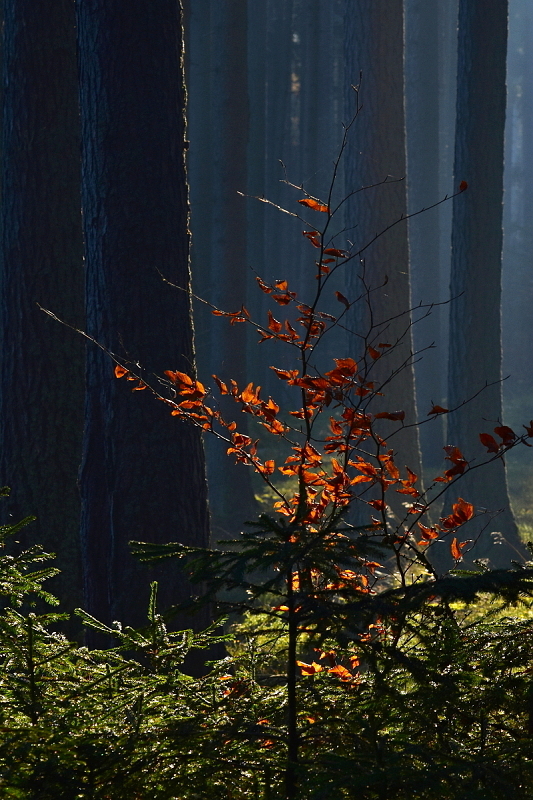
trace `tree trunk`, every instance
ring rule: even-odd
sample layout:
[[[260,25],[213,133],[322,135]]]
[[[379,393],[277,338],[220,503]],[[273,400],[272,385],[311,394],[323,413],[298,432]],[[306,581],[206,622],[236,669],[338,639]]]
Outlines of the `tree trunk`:
[[[406,21],[406,81],[407,179],[409,213],[417,212],[434,204],[440,199],[440,86],[441,38],[439,9],[442,5],[436,0],[407,0],[405,5]],[[445,264],[441,264],[441,214],[443,207],[439,206],[409,220],[409,236],[412,304],[439,303],[447,299],[448,287],[442,292],[441,272],[449,269],[449,254]],[[446,374],[442,367],[447,355],[445,341],[442,335],[442,317],[448,312],[446,307],[436,305],[427,317],[413,327],[414,344],[421,357],[415,367],[417,399],[417,405],[423,417],[436,404],[444,405],[446,396]],[[440,462],[444,443],[444,416],[438,416],[420,428],[420,440],[425,474],[431,479],[436,473],[432,472]]]
[[[82,451],[85,346],[82,339],[53,321],[38,309],[37,302],[71,323],[83,326],[84,310],[83,244],[80,205],[80,154],[74,5],[67,0],[48,3],[43,0],[5,0],[3,38],[2,234],[0,279],[2,352],[1,356],[0,465],[2,483],[13,487],[7,507],[11,522],[32,513],[39,519],[20,536],[24,544],[38,542],[57,555],[57,565],[64,571],[49,587],[60,595],[67,610],[81,602],[81,565],[79,541],[80,499],[76,480]]]
[[[503,150],[506,98],[507,0],[460,0],[459,21],[455,182],[468,181],[468,190],[455,198],[453,212],[451,293],[456,299],[451,303],[448,405],[452,408],[471,398],[469,402],[448,417],[448,443],[459,447],[471,465],[482,463],[488,456],[479,439],[479,432],[492,432],[502,419],[501,354],[501,285]],[[494,567],[507,566],[510,560],[524,554],[509,504],[504,463],[498,459],[491,464],[468,473],[448,494],[450,503],[459,494],[478,508],[502,512],[492,521],[486,516],[472,522],[459,531],[462,539],[475,539],[475,546],[469,551],[468,558],[487,558]]]
[[[189,285],[188,238],[188,204],[184,165],[184,89],[182,71],[181,6],[173,0],[132,0],[128,3],[112,3],[101,0],[78,0],[78,23],[83,161],[82,181],[87,271],[87,329],[93,337],[124,359],[137,363],[150,381],[168,369],[194,373]],[[115,381],[112,361],[94,345],[88,350],[85,437],[81,475],[82,529],[87,610],[107,622],[116,618],[133,625],[145,621],[150,573],[130,556],[127,542],[132,539],[160,542],[175,540],[200,546],[208,544],[208,521],[202,441],[197,430],[177,421],[146,391],[131,396],[123,382]],[[164,579],[160,592],[161,606],[186,598],[190,589],[175,567],[152,572]],[[162,281],[160,273],[184,290],[171,289]],[[182,618],[178,622],[190,628],[191,620]]]
[[[515,429],[522,430],[521,425],[531,419],[531,397],[533,393],[533,377],[531,366],[533,359],[533,337],[531,315],[533,300],[533,233],[531,222],[533,214],[533,80],[531,57],[533,50],[533,9],[529,0],[515,0],[510,7],[508,60],[508,108],[505,139],[504,208],[504,227],[502,296],[503,375],[507,377],[503,386],[503,403],[507,423]],[[531,528],[533,517],[533,490],[530,479],[531,455],[527,448],[518,448],[508,455],[507,462],[510,493],[517,520]]]
[[[403,44],[403,2],[399,0],[375,0],[371,3],[360,3],[349,0],[346,5],[345,40],[346,87],[349,93],[346,112],[347,122],[353,115],[355,107],[353,85],[359,84],[360,71],[362,78],[359,94],[362,110],[352,130],[346,164],[346,194],[387,179],[384,185],[367,189],[352,196],[347,204],[346,217],[347,235],[356,251],[368,244],[374,236],[406,215],[407,207],[405,178],[406,170]],[[416,422],[413,366],[410,359],[412,348],[410,305],[409,254],[407,222],[399,222],[362,253],[362,262],[353,262],[349,298],[353,300],[362,292],[362,284],[358,278],[362,273],[371,288],[387,284],[371,294],[373,318],[383,331],[373,345],[384,342],[392,345],[391,350],[375,363],[370,376],[377,386],[384,384],[384,397],[372,404],[372,411],[405,411],[405,424]],[[397,464],[401,470],[406,465],[420,476],[420,456],[417,427],[410,428],[390,438],[388,433],[398,425],[391,422],[380,430],[397,454]],[[361,335],[367,332],[370,319],[362,303],[355,313],[354,325]],[[405,515],[400,501],[391,496],[389,500],[399,518]],[[353,344],[353,356],[359,356],[357,339]],[[397,375],[387,384],[397,370]]]
[[[246,0],[201,0],[191,4],[188,32],[189,53],[190,131],[191,146],[189,156],[191,183],[192,256],[195,293],[224,310],[237,310],[243,304],[248,307],[248,283],[246,201],[238,192],[247,193],[247,155],[249,115],[247,61],[247,39],[248,17]],[[210,505],[214,538],[224,538],[237,534],[245,521],[256,518],[258,511],[249,467],[233,463],[226,454],[226,447],[214,440],[206,440]],[[199,304],[197,309],[198,337],[198,362],[202,378],[209,382],[213,373],[227,380],[232,377],[242,387],[255,378],[250,373],[247,357],[250,329],[244,324],[230,326],[228,320],[214,318],[208,308]],[[228,401],[221,404],[222,411],[231,419],[241,412],[235,403]],[[246,430],[248,419],[237,418],[240,430]]]

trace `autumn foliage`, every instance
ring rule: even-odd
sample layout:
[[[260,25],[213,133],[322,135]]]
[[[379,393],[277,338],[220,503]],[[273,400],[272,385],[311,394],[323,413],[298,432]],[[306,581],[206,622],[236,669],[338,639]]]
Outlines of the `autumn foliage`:
[[[361,296],[349,299],[333,281],[347,265],[358,266],[362,250],[339,248],[329,232],[335,212],[331,204],[306,195],[297,201],[304,209],[324,215],[322,225],[304,222],[303,236],[310,248],[311,287],[291,287],[286,280],[257,279],[258,289],[273,302],[262,319],[254,319],[245,306],[233,311],[212,307],[212,313],[232,325],[252,325],[263,347],[274,341],[291,350],[290,367],[271,365],[272,374],[292,392],[293,404],[285,408],[274,396],[264,397],[260,386],[253,382],[244,385],[212,375],[212,383],[170,368],[150,390],[178,420],[195,426],[225,442],[228,456],[238,464],[255,470],[272,497],[272,514],[263,514],[223,550],[200,550],[175,544],[158,546],[134,542],[134,551],[146,561],[171,556],[193,560],[188,574],[207,589],[206,601],[218,597],[218,607],[264,617],[288,638],[284,662],[288,716],[283,741],[265,733],[261,746],[286,753],[284,796],[289,800],[300,796],[301,762],[307,757],[305,725],[315,725],[317,716],[302,717],[306,692],[301,681],[333,680],[343,692],[354,692],[362,682],[361,663],[372,658],[374,646],[396,649],[409,630],[408,613],[437,614],[441,600],[447,605],[450,596],[477,596],[481,572],[473,575],[474,584],[455,583],[452,591],[432,564],[432,548],[445,545],[452,563],[459,566],[475,542],[463,536],[463,526],[487,511],[477,512],[473,503],[456,495],[435,518],[434,508],[470,470],[483,465],[468,461],[457,444],[446,445],[443,471],[426,487],[394,447],[395,435],[406,427],[422,424],[394,406],[394,379],[380,383],[374,377],[374,363],[389,358],[400,342],[382,340],[383,326],[370,325],[353,357],[336,357],[324,370],[316,367],[324,338],[346,323],[358,301],[371,305],[373,288],[362,279]],[[492,434],[480,433],[488,461],[533,438],[532,423],[521,436],[502,424]],[[135,381],[134,391],[148,387],[139,371],[117,362],[115,377]],[[224,697],[237,698],[248,692],[247,685],[235,679],[226,685]],[[425,419],[455,411],[433,404]],[[324,310],[325,300],[336,298],[338,313]],[[234,402],[236,415],[229,415],[220,398]],[[268,437],[274,437],[277,445],[269,452]],[[389,410],[382,410],[385,397],[392,401]],[[268,718],[257,723],[268,728]],[[468,188],[462,181],[458,194]],[[221,599],[220,590],[231,593]]]

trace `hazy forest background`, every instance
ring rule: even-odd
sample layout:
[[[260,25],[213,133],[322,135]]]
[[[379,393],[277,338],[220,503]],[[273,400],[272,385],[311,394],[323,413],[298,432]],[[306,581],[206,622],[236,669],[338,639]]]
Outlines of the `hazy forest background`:
[[[292,211],[300,195],[284,178],[319,198],[326,195],[344,126],[354,114],[356,85],[362,107],[340,170],[339,198],[367,185],[390,182],[349,197],[334,246],[361,243],[400,217],[435,204],[467,180],[468,192],[396,227],[365,255],[365,269],[376,278],[390,277],[384,309],[423,306],[414,312],[413,343],[422,356],[398,380],[395,405],[424,420],[432,405],[456,406],[492,383],[449,420],[443,414],[400,443],[410,466],[420,463],[429,479],[442,467],[444,444],[460,444],[469,459],[483,452],[476,434],[501,422],[520,428],[532,415],[532,277],[533,9],[527,0],[185,0],[183,8],[187,130],[185,134],[179,17],[176,2],[132,0],[125,11],[89,0],[45,2],[3,0],[1,250],[0,482],[13,488],[4,510],[10,520],[34,513],[39,519],[27,537],[59,555],[56,588],[68,608],[83,605],[100,618],[139,622],[148,599],[148,569],[132,560],[126,544],[130,538],[200,544],[238,530],[244,520],[254,518],[267,502],[250,469],[230,464],[218,442],[206,440],[207,486],[202,442],[195,431],[164,414],[147,392],[132,396],[114,383],[112,362],[96,347],[40,312],[37,302],[150,373],[195,368],[188,297],[161,279],[188,288],[187,202],[182,159],[185,145],[190,211],[192,288],[196,295],[230,311],[245,305],[255,317],[265,313],[255,279],[286,279],[296,291],[307,278],[308,253],[297,221],[252,197],[264,197]],[[483,535],[477,554],[503,567],[533,532],[530,451],[518,447],[508,455],[506,476],[501,460],[466,480],[462,492],[479,507],[506,509]],[[283,366],[281,352],[256,346],[256,335],[218,321],[200,302],[193,303],[197,373],[262,384],[265,396],[275,391],[268,365]],[[352,356],[353,338],[339,335],[327,356]],[[188,592],[181,578],[173,580],[162,603]],[[355,289],[348,272],[343,290],[348,297]],[[128,593],[139,584],[138,602]]]

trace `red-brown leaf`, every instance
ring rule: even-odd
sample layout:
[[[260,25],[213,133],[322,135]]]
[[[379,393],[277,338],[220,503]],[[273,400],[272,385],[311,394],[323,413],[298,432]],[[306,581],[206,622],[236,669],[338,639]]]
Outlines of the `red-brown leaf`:
[[[375,415],[374,419],[388,419],[394,421],[403,421],[405,418],[405,411],[398,411],[396,412],[381,412]]]
[[[256,277],[258,284],[262,291],[268,294],[272,292],[273,291],[272,287],[271,287],[264,283],[260,277]]]
[[[347,253],[344,251],[339,249],[333,248],[327,248],[324,250],[324,254],[333,256],[337,258],[342,258],[346,257]]]
[[[268,310],[268,320],[269,318],[268,328],[275,333],[279,333],[282,329],[282,323],[275,319],[272,314],[270,310]]]
[[[494,432],[502,439],[504,445],[509,445],[513,443],[517,438],[515,432],[508,426],[502,425],[494,428]]]
[[[348,308],[350,307],[350,303],[346,297],[340,292],[336,290],[335,294],[338,301],[342,303]]]
[[[499,453],[499,445],[496,441],[493,436],[487,433],[482,433],[478,435],[482,444],[487,448],[487,452],[492,453]]]
[[[450,543],[450,552],[454,560],[460,560],[462,557],[462,550],[469,542],[458,542],[458,540],[455,536]]]
[[[449,413],[449,409],[443,407],[439,405],[433,405],[433,406],[428,414],[428,416],[433,415],[447,413]]]
[[[462,498],[458,498],[457,503],[452,505],[452,509],[454,516],[460,520],[461,522],[465,522],[471,519],[474,515],[474,508],[473,504],[467,502]]]

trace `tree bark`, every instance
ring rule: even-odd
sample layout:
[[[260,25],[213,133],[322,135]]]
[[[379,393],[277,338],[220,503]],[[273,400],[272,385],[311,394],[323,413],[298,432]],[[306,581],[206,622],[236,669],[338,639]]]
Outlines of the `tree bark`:
[[[453,210],[451,292],[454,299],[451,305],[448,404],[452,408],[472,399],[448,417],[448,443],[459,446],[472,465],[486,461],[487,454],[478,437],[479,432],[491,432],[502,420],[501,352],[501,264],[502,240],[503,152],[506,99],[506,58],[508,5],[506,0],[461,0],[459,7],[457,110],[455,154],[455,182],[468,181],[468,190],[455,198]],[[474,539],[475,545],[468,553],[468,558],[486,558],[495,567],[507,566],[511,559],[522,555],[523,551],[509,503],[504,462],[498,459],[485,467],[468,472],[458,485],[447,493],[451,503],[458,493],[478,508],[501,512],[494,520],[483,516],[459,531],[462,539]]]
[[[359,95],[362,111],[352,130],[345,168],[346,194],[383,181],[384,185],[363,190],[353,195],[347,203],[346,216],[347,235],[356,251],[368,244],[374,236],[406,215],[407,205],[405,178],[406,168],[403,41],[403,2],[399,0],[375,0],[371,3],[361,3],[348,0],[346,7],[345,32],[345,53],[347,97],[347,121],[352,117],[355,109],[353,85],[358,85],[362,73]],[[349,294],[351,301],[361,294],[362,284],[358,277],[364,274],[368,286],[376,289],[371,296],[373,318],[382,331],[377,341],[392,344],[391,350],[374,363],[370,376],[377,386],[384,385],[384,397],[373,402],[372,411],[405,411],[405,424],[416,422],[414,374],[410,356],[412,352],[408,233],[406,222],[399,222],[362,253],[362,263],[353,263]],[[401,470],[406,465],[420,476],[421,469],[417,427],[412,427],[388,439],[389,433],[398,424],[388,423],[380,431],[397,454],[397,464]],[[366,334],[369,324],[369,316],[362,303],[354,315],[354,324],[359,334]],[[405,515],[400,501],[390,496],[389,501],[400,519]],[[360,356],[357,340],[352,340],[354,357]]]
[[[246,193],[248,163],[247,159],[249,112],[247,60],[248,12],[246,0],[201,0],[191,5],[188,32],[189,54],[189,90],[191,98],[189,163],[191,178],[191,210],[193,275],[195,293],[224,310],[238,310],[243,303],[248,308],[248,280],[246,208],[247,201],[238,192]],[[218,539],[236,535],[245,521],[255,519],[259,510],[255,500],[250,468],[230,461],[222,443],[211,439],[206,441],[210,505],[213,534]],[[233,378],[242,388],[255,379],[249,368],[248,354],[251,330],[245,324],[230,326],[228,320],[214,318],[207,307],[198,304],[198,362],[201,374],[209,382],[213,373],[227,380]],[[223,398],[220,409],[232,420],[239,411],[239,407]],[[247,418],[237,418],[240,430],[247,430]]]
[[[188,259],[188,203],[184,164],[184,118],[185,96],[182,71],[181,6],[173,0],[132,0],[128,4],[98,0],[77,0],[83,161],[82,179],[87,279],[87,330],[93,337],[124,359],[138,364],[151,382],[168,368],[194,374]],[[130,624],[141,624],[146,618],[150,572],[133,560],[128,549],[128,540],[175,541],[202,546],[208,544],[208,519],[202,442],[197,430],[177,421],[145,391],[131,396],[124,383],[114,380],[112,361],[94,345],[88,349],[85,436],[81,474],[82,524],[86,603],[89,611],[106,622],[116,618]],[[152,571],[163,579],[159,594],[162,607],[188,596],[190,589],[175,567]],[[184,290],[173,290],[162,281],[160,273]],[[191,627],[191,619],[180,618],[179,624]]]
[[[409,213],[415,213],[436,203],[440,198],[440,169],[441,165],[439,133],[441,104],[439,70],[441,60],[440,3],[436,0],[408,0],[405,5],[406,23],[405,59],[406,63],[406,81],[407,181]],[[449,269],[449,254],[445,264],[441,263],[441,205],[414,217],[408,222],[411,278],[411,292],[414,305],[439,303],[447,299],[448,286],[442,291],[441,271]],[[416,350],[422,353],[415,367],[417,400],[417,406],[424,416],[434,404],[445,405],[446,391],[446,372],[441,367],[447,356],[445,340],[442,335],[442,319],[447,313],[447,307],[435,305],[429,315],[413,327],[413,339]],[[440,463],[444,441],[444,416],[438,416],[420,428],[420,439],[424,470],[429,479],[436,474],[431,472]]]
[[[0,385],[0,481],[12,487],[11,497],[2,507],[12,521],[33,513],[38,521],[19,536],[23,544],[38,542],[57,555],[57,564],[63,573],[48,586],[62,597],[66,611],[81,603],[81,564],[79,540],[80,502],[77,481],[82,441],[85,349],[83,340],[42,313],[36,303],[52,310],[67,322],[83,326],[84,310],[83,250],[80,193],[80,150],[74,5],[67,0],[49,3],[44,0],[5,0],[3,23],[3,64],[1,220],[2,228],[0,283],[0,335],[2,342]]]

